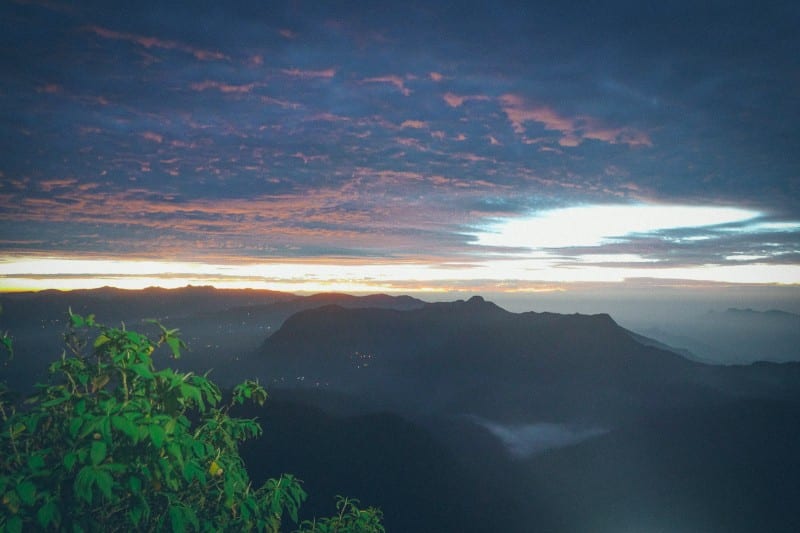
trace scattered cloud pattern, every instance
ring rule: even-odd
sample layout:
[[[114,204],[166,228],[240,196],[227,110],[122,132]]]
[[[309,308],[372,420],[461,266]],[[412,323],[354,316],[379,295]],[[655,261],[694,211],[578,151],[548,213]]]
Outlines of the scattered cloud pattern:
[[[243,1],[231,6],[208,2],[143,2],[135,4],[19,0],[0,4],[0,143],[0,269],[14,258],[51,256],[181,260],[213,263],[306,261],[311,264],[349,260],[381,265],[410,263],[482,275],[515,261],[541,261],[502,271],[531,283],[577,279],[575,269],[609,272],[608,278],[683,275],[681,269],[737,268],[762,281],[800,283],[800,165],[797,93],[800,10],[793,3],[741,4],[723,10],[690,2],[654,7],[623,2],[577,7],[516,1],[462,6],[441,2],[384,3],[372,10],[333,3]],[[524,220],[557,209],[595,205],[704,206],[748,210],[758,215],[747,223],[641,232],[587,246],[579,241],[553,249],[480,244],[478,235],[501,222]]]

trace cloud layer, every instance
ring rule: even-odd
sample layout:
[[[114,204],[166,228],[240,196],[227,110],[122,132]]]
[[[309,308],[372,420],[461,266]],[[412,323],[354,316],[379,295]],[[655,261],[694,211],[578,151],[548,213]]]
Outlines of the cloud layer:
[[[589,246],[579,237],[550,251],[549,268],[588,266],[639,268],[645,276],[654,269],[767,265],[797,269],[800,252],[800,209],[797,88],[799,10],[794,4],[736,5],[722,11],[694,3],[657,7],[615,2],[594,9],[525,2],[471,3],[458,7],[442,2],[381,3],[371,9],[300,2],[145,2],[129,4],[13,1],[1,5],[0,92],[0,251],[5,257],[98,255],[109,257],[221,262],[354,260],[439,265],[521,259],[517,243],[476,246],[481,231],[500,221],[525,221],[556,209],[592,205],[712,206],[758,212],[758,220],[746,226],[705,231],[702,224],[642,233],[632,223],[625,238]]]

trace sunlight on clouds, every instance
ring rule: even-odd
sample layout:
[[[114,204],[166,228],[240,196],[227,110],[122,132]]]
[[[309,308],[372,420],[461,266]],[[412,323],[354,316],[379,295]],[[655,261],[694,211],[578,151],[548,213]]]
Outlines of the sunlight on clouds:
[[[507,219],[490,224],[485,230],[475,234],[477,245],[534,249],[541,248],[559,248],[581,246],[598,246],[623,237],[672,229],[706,227],[745,221],[760,216],[759,212],[737,208],[664,205],[595,205],[549,210],[528,218]]]

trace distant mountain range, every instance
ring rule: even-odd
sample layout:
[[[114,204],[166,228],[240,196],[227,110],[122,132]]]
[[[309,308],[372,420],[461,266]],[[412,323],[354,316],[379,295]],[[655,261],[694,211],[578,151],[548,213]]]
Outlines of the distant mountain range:
[[[667,344],[680,347],[684,353],[701,361],[719,364],[739,364],[765,360],[779,362],[800,360],[800,315],[782,310],[757,311],[752,309],[729,308],[723,311],[710,311],[672,317],[657,324],[643,322],[631,324],[637,331]]]
[[[308,296],[265,290],[231,290],[202,286],[191,286],[177,289],[150,288],[142,290],[125,290],[107,287],[92,290],[27,292],[0,294],[0,329],[9,331],[16,339],[16,358],[25,363],[0,367],[0,376],[8,376],[23,389],[44,378],[47,364],[60,354],[68,309],[83,315],[94,314],[101,323],[109,325],[125,324],[144,330],[153,328],[141,322],[145,319],[158,319],[171,328],[180,328],[182,338],[190,345],[187,357],[173,363],[180,368],[197,371],[214,370],[214,378],[226,385],[241,380],[249,370],[244,363],[247,355],[256,350],[266,336],[279,327],[286,318],[299,311],[333,303],[345,307],[364,307],[410,309],[424,305],[422,301],[406,296],[373,295],[360,297],[345,294],[325,293]]]
[[[645,414],[655,410],[726,401],[731,398],[772,396],[776,391],[800,391],[799,364],[768,365],[746,370],[742,367],[715,367],[688,360],[663,345],[622,328],[607,315],[564,315],[548,313],[511,313],[477,296],[467,301],[429,304],[417,309],[403,311],[392,309],[346,309],[339,306],[326,306],[297,313],[263,343],[260,360],[255,364],[264,380],[280,387],[309,387],[331,389],[369,398],[371,402],[414,412],[465,413],[510,420],[616,420]]]

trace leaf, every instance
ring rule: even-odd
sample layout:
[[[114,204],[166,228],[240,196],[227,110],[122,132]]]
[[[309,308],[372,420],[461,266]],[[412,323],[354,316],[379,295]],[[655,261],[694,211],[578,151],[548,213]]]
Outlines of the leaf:
[[[200,411],[205,411],[205,407],[199,390],[198,388],[188,384],[184,383],[180,385],[180,390],[181,394],[184,398],[188,398],[195,401],[197,406],[199,407]]]
[[[71,471],[76,462],[77,458],[77,454],[74,452],[69,452],[64,455],[63,461],[64,467],[68,470],[66,471]]]
[[[18,516],[12,516],[6,523],[6,532],[11,533],[22,533],[22,519]]]
[[[93,465],[98,465],[105,459],[107,452],[107,448],[106,444],[102,441],[93,441],[91,446],[90,457],[91,461]]]
[[[95,349],[96,349],[102,346],[107,343],[111,340],[109,337],[104,334],[100,334],[95,340],[93,345]]]
[[[149,428],[149,435],[152,442],[156,448],[161,448],[165,440],[166,434],[163,428],[158,425],[153,424]]]
[[[104,388],[108,384],[110,380],[110,376],[108,374],[104,374],[95,377],[91,380],[92,392],[95,392]]]
[[[57,505],[51,500],[44,504],[37,512],[37,521],[43,528],[47,528],[48,525],[56,523],[60,521],[60,513]]]
[[[135,424],[125,416],[115,415],[111,417],[111,426],[123,433],[136,443],[139,439],[139,433]]]
[[[113,478],[109,473],[99,469],[96,473],[96,483],[98,487],[105,497],[109,499],[112,497],[112,492]]]
[[[82,415],[85,413],[86,409],[86,403],[85,399],[81,398],[75,405],[75,413],[78,415]]]
[[[63,403],[70,399],[68,395],[64,395],[64,396],[57,398],[52,399],[41,403],[42,407],[47,408],[54,407]]]
[[[182,508],[177,506],[171,506],[169,509],[169,514],[173,533],[181,533],[186,530],[186,526],[184,518],[184,514]]]
[[[219,476],[223,474],[223,470],[220,466],[216,461],[212,461],[208,470],[211,475],[214,476]]]
[[[28,457],[28,467],[32,470],[38,470],[44,468],[45,462],[41,454],[36,453]]]
[[[71,308],[69,310],[69,315],[71,326],[74,328],[80,328],[84,327],[85,323],[83,317],[77,314],[72,313]]]
[[[35,504],[36,489],[35,485],[30,481],[25,481],[16,486],[16,491],[21,501],[25,504],[29,506]]]
[[[129,478],[128,483],[132,493],[136,495],[140,494],[142,485],[141,480],[137,477],[133,476]]]
[[[70,436],[74,439],[77,435],[82,425],[83,421],[80,417],[76,417],[71,419],[69,425],[69,432]]]
[[[173,357],[177,359],[180,358],[180,348],[186,345],[178,338],[170,336],[166,338],[166,342],[172,351]]]
[[[148,379],[153,379],[154,375],[149,367],[149,365],[145,363],[138,363],[130,366],[129,369],[141,377]]]

